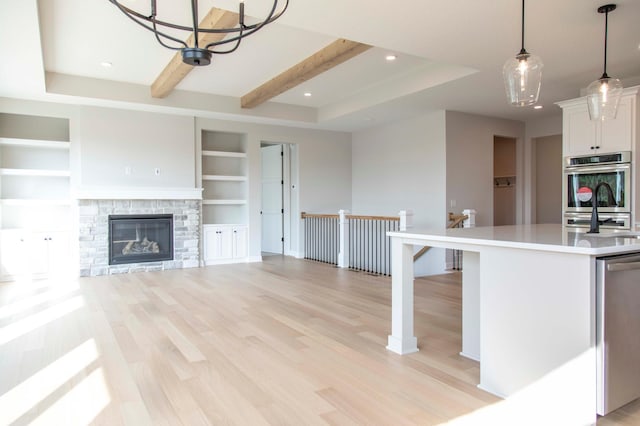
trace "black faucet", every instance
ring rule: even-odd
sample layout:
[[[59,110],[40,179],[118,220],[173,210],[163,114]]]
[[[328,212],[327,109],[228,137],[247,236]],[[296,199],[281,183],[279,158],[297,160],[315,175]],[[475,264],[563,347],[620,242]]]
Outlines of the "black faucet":
[[[590,229],[587,233],[599,233],[599,226],[601,222],[599,221],[597,208],[598,202],[598,195],[599,189],[603,186],[606,188],[608,197],[608,202],[607,206],[616,205],[615,197],[612,189],[608,183],[604,182],[599,182],[596,186],[593,192],[592,201],[592,212],[590,224]]]

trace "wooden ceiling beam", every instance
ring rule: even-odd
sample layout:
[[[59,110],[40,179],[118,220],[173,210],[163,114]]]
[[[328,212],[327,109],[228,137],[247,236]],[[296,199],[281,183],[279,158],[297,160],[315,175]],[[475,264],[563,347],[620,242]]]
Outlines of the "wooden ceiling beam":
[[[178,51],[157,78],[151,86],[151,95],[155,98],[165,98],[175,88],[194,67],[183,62],[181,52]],[[218,28],[232,28],[238,24],[238,13],[227,11],[216,8],[212,8],[199,24],[200,28],[205,28],[209,29]],[[209,43],[221,40],[226,36],[222,33],[199,33],[199,45],[203,47]],[[193,32],[186,41],[189,46],[194,46]]]
[[[241,108],[251,108],[255,107],[328,70],[366,51],[373,46],[344,39],[339,39],[334,42],[255,89],[241,97]]]

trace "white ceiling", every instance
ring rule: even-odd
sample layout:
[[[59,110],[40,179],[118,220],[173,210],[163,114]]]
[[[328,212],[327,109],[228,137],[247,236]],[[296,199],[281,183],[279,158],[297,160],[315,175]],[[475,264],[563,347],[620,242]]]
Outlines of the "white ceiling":
[[[194,69],[166,99],[151,99],[149,87],[175,52],[159,46],[152,34],[132,23],[107,0],[1,0],[0,5],[0,96],[126,107],[309,127],[353,131],[431,109],[445,109],[522,120],[560,112],[553,102],[579,96],[580,90],[602,75],[604,16],[595,12],[603,0],[539,0],[527,2],[525,48],[541,57],[545,65],[540,102],[542,111],[507,106],[501,75],[503,62],[520,51],[520,0],[452,0],[447,2],[428,0],[290,0],[290,7],[282,18],[243,41],[236,53],[214,56],[211,66]],[[240,97],[339,38],[345,38],[375,46],[370,50],[250,111],[240,108]],[[640,0],[618,0],[618,9],[609,15],[608,74],[622,79],[625,86],[640,84]],[[189,0],[158,0],[158,10],[167,20],[189,24]],[[235,11],[238,0],[199,0],[200,16],[214,6]],[[271,0],[245,0],[247,15],[262,17]],[[126,3],[145,13],[149,10],[149,0],[130,0]],[[392,64],[383,59],[389,52],[399,56]],[[100,66],[103,60],[114,64],[110,69]]]

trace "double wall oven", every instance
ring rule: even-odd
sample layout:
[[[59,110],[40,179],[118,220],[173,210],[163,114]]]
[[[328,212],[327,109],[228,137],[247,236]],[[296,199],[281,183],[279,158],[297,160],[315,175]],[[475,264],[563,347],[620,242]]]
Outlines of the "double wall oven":
[[[597,195],[593,193],[599,182],[606,182],[611,188],[615,199],[611,201],[605,188],[601,187],[597,198],[598,202],[598,212],[602,228],[617,229],[631,229],[631,152],[622,152],[565,158],[563,190],[564,222],[565,226],[579,228],[588,228],[591,216],[593,198]]]

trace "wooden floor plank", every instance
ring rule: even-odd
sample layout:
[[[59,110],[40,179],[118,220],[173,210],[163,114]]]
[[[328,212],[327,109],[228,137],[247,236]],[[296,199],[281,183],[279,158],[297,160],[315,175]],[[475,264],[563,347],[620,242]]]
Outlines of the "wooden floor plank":
[[[415,280],[415,327],[421,351],[401,357],[384,349],[390,329],[390,278],[350,271],[319,263],[271,255],[261,263],[213,266],[202,268],[65,280],[0,283],[0,335],[10,336],[0,347],[0,424],[42,422],[53,424],[140,425],[361,425],[405,425],[474,424],[474,414],[500,406],[502,400],[478,389],[479,363],[460,356],[461,336],[461,276],[459,272]],[[640,425],[640,402],[636,401],[598,420],[599,426]],[[94,348],[94,353],[83,353],[79,366],[69,360],[85,348]],[[7,404],[18,395],[27,395],[21,404]],[[72,365],[55,371],[49,366]]]

